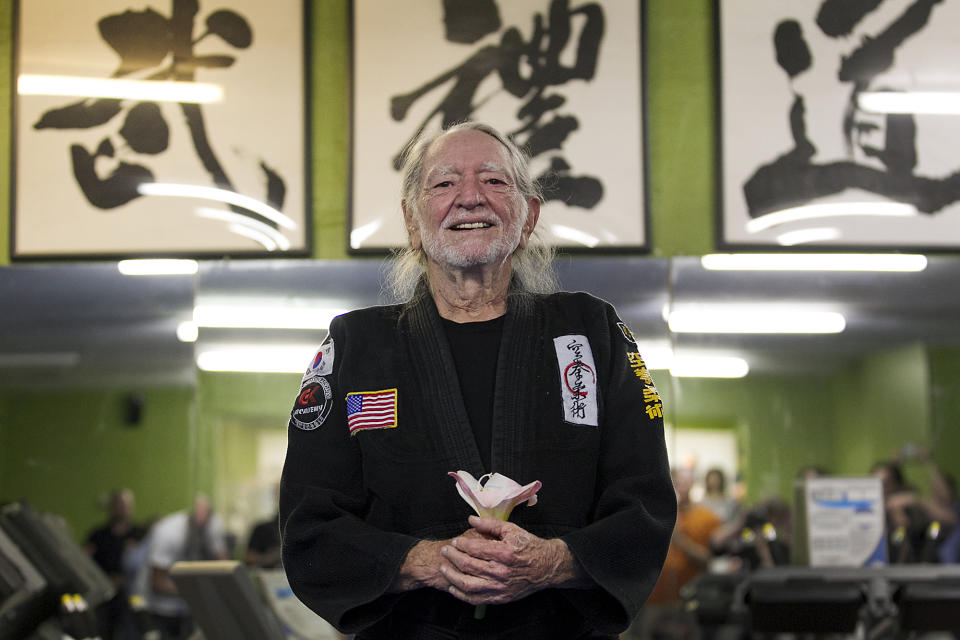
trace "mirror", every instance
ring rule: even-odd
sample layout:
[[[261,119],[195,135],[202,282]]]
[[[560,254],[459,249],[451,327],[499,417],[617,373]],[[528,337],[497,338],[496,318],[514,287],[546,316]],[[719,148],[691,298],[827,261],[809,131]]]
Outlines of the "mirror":
[[[0,271],[0,501],[24,498],[41,508],[63,514],[79,537],[103,518],[96,501],[119,484],[132,487],[137,497],[137,516],[143,520],[186,507],[194,491],[209,491],[241,550],[251,523],[271,514],[285,443],[286,420],[300,373],[230,373],[197,369],[194,358],[227,344],[314,349],[325,333],[319,328],[276,330],[201,326],[196,344],[177,339],[178,327],[193,317],[194,307],[243,302],[257,310],[276,300],[313,314],[381,303],[381,259],[357,259],[348,261],[214,261],[202,263],[196,276],[129,277],[118,274],[115,263],[16,265]],[[728,473],[728,489],[739,476],[747,503],[775,495],[789,500],[797,470],[812,463],[837,473],[861,475],[908,443],[928,448],[946,472],[960,472],[948,452],[960,450],[960,400],[960,300],[952,293],[960,277],[960,258],[931,256],[925,270],[915,273],[709,271],[695,258],[562,256],[556,263],[563,289],[588,291],[613,303],[636,336],[664,400],[671,463],[693,467],[700,487],[705,470],[716,465]],[[810,334],[687,333],[668,329],[667,318],[686,310],[702,316],[707,304],[734,303],[781,307],[793,316],[807,310],[842,313],[844,326],[840,333]],[[750,373],[741,378],[686,377],[663,368],[698,355],[737,356],[747,361]],[[908,478],[922,488],[928,485],[923,465],[908,464]],[[252,310],[234,308],[233,318],[244,319]]]
[[[928,449],[945,472],[959,471],[949,452],[959,444],[950,426],[957,413],[950,396],[960,356],[960,303],[952,293],[960,268],[956,257],[928,257],[926,269],[915,273],[875,272],[709,271],[702,266],[700,258],[673,258],[671,281],[671,312],[693,311],[701,316],[718,307],[748,306],[754,315],[770,309],[785,312],[788,319],[799,320],[805,313],[842,315],[842,330],[832,333],[671,333],[676,358],[702,354],[743,357],[750,365],[747,377],[730,379],[672,377],[673,416],[678,426],[734,435],[737,461],[735,473],[740,473],[750,502],[772,496],[791,497],[794,477],[805,467],[815,465],[837,475],[867,475],[875,462],[893,458],[903,446],[911,443]],[[915,460],[905,460],[908,480],[922,488],[930,486],[927,470]]]

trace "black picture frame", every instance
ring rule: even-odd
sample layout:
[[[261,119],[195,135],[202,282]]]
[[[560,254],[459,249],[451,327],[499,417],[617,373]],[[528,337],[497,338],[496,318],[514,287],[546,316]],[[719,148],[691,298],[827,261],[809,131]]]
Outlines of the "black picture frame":
[[[960,7],[948,3],[904,2],[879,3],[825,2],[818,0],[770,3],[747,0],[715,0],[717,124],[717,244],[724,250],[821,251],[955,251],[960,245],[960,166],[953,151],[960,143],[960,117],[924,112],[929,106],[907,107],[907,113],[891,113],[895,106],[877,104],[880,98],[915,100],[924,92],[960,98],[960,80],[953,69],[960,47],[952,28],[960,18]]]
[[[509,135],[531,154],[531,169],[548,193],[538,225],[542,239],[565,251],[590,253],[650,251],[644,36],[645,2],[598,0],[578,4],[555,0],[486,0],[474,2],[395,3],[390,0],[351,0],[351,143],[348,253],[380,253],[407,245],[400,207],[398,158],[420,131],[426,136],[452,123],[469,119],[487,122]],[[538,50],[548,62],[534,69],[530,52]],[[550,51],[563,42],[559,57]]]
[[[196,14],[181,0],[150,0],[133,7],[125,0],[19,0],[14,7],[10,224],[12,260],[105,259],[144,257],[310,256],[311,250],[309,86],[308,81],[310,2],[302,0],[234,0],[227,6],[212,0],[200,0]],[[90,96],[86,86],[70,95],[49,95],[62,89],[63,81],[47,82],[51,76],[111,81],[110,92],[119,80],[136,80],[149,87],[169,87],[170,81],[222,90],[222,99],[208,104],[170,95],[125,97]]]

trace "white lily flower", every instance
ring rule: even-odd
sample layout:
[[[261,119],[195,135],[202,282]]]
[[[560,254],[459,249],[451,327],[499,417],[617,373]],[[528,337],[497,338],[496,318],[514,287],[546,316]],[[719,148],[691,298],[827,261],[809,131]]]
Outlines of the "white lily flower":
[[[543,484],[538,480],[523,486],[511,479],[499,473],[487,474],[476,480],[469,472],[462,470],[447,473],[456,479],[458,491],[463,499],[471,506],[478,516],[496,518],[506,522],[515,506],[523,502],[530,506],[536,505],[537,500],[536,494]]]

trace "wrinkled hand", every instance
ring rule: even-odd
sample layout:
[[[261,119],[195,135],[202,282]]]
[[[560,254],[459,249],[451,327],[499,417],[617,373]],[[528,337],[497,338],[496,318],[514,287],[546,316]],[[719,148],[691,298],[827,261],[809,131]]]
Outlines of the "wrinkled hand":
[[[569,550],[561,540],[540,538],[512,523],[490,518],[472,516],[468,519],[473,528],[440,549],[446,562],[440,568],[449,583],[448,592],[459,599],[472,604],[500,604],[514,601],[541,589],[558,584],[565,576],[565,568],[572,560]]]

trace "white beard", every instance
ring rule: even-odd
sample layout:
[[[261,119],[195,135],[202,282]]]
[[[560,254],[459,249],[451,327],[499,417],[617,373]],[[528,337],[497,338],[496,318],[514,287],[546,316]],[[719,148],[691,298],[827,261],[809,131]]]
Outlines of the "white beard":
[[[429,258],[440,264],[460,268],[467,268],[502,262],[515,251],[519,244],[523,225],[519,221],[509,227],[505,228],[503,233],[491,243],[479,248],[475,247],[451,245],[442,241],[439,233],[433,233],[423,225],[422,218],[418,217],[419,230],[423,250]]]

